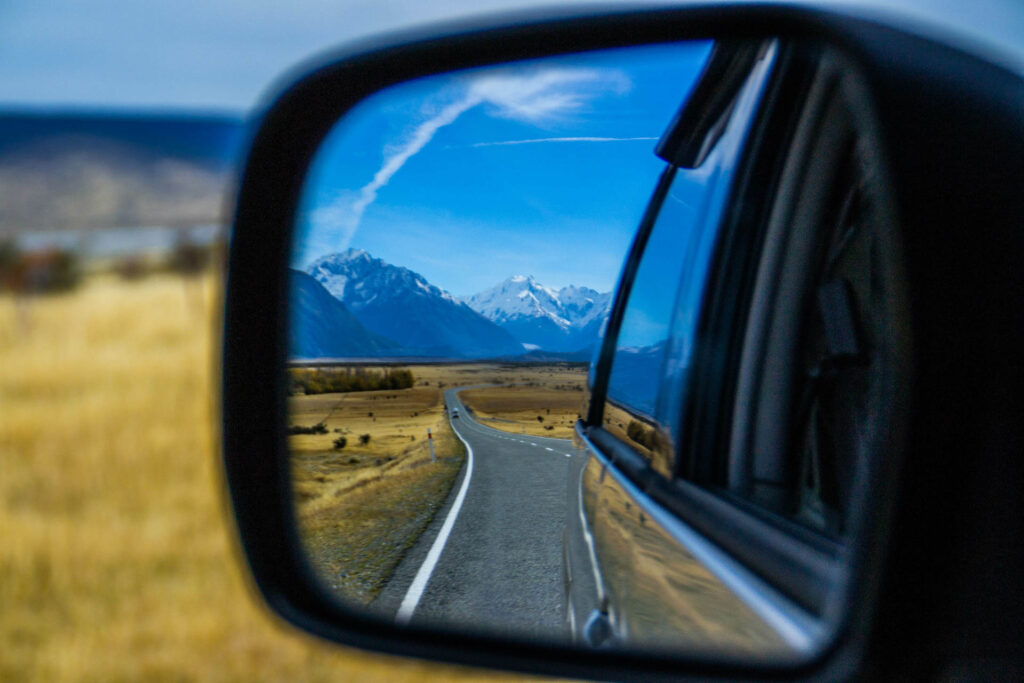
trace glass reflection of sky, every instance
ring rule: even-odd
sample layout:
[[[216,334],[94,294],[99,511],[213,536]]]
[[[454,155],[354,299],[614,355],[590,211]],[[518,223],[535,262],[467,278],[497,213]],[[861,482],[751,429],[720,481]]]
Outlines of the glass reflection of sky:
[[[621,326],[609,386],[610,397],[658,420],[661,424],[674,425],[681,411],[683,376],[689,364],[698,317],[714,245],[724,213],[743,142],[774,56],[772,49],[755,69],[741,93],[729,124],[707,159],[697,169],[680,169],[676,172],[644,251]],[[659,388],[663,386],[672,388],[659,398]]]

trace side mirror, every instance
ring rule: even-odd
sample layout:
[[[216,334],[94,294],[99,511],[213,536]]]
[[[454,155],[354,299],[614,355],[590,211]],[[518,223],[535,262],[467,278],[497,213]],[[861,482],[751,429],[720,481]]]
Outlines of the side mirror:
[[[950,431],[952,401],[1019,333],[983,341],[973,326],[935,332],[948,311],[978,321],[970,306],[1022,278],[1006,263],[955,292],[944,278],[962,253],[980,260],[1021,241],[1021,79],[951,47],[843,15],[795,9],[722,7],[557,17],[403,38],[322,59],[276,96],[255,131],[240,187],[232,239],[224,349],[224,455],[230,492],[246,557],[262,596],[278,614],[301,628],[339,643],[399,654],[540,673],[598,678],[835,678],[882,671],[908,676],[952,670],[955,661],[935,659],[926,613],[973,625],[976,614],[943,612],[935,601],[957,581],[947,574],[922,581],[912,564],[939,562],[940,545],[923,531],[931,519],[996,514],[973,494],[956,495],[954,461],[979,443]],[[955,409],[1015,443],[994,397]],[[963,343],[975,344],[983,356],[942,383],[929,372]],[[980,215],[989,232],[963,247],[962,222]],[[996,572],[1019,587],[1018,564],[1007,561]],[[949,509],[935,511],[933,495],[949,495]],[[999,465],[978,472],[998,481]]]

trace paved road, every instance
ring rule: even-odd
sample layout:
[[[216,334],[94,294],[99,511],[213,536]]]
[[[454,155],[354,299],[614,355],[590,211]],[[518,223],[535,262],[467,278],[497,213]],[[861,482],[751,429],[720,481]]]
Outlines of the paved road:
[[[544,637],[565,636],[562,536],[566,521],[569,465],[574,455],[582,454],[567,440],[518,435],[485,427],[473,419],[457,396],[462,387],[445,391],[447,406],[458,409],[461,416],[450,423],[472,452],[442,509],[399,566],[374,604],[375,609],[394,615],[400,623],[460,625],[504,635]]]

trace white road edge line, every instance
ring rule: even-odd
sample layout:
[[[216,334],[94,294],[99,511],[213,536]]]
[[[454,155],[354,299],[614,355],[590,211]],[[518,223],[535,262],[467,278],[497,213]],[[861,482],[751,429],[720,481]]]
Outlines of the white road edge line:
[[[452,424],[452,429],[466,447],[468,460],[466,473],[458,494],[439,533],[430,549],[426,558],[417,573],[403,600],[396,615],[396,624],[405,625],[410,621],[438,561],[458,515],[468,490],[473,468],[473,450],[466,440]]]

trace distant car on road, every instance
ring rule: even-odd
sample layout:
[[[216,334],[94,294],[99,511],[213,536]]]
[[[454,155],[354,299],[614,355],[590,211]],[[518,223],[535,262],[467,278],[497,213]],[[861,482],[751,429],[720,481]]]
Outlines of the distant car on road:
[[[459,412],[457,408],[453,408],[451,411],[451,415],[452,419],[457,419],[459,416]]]

